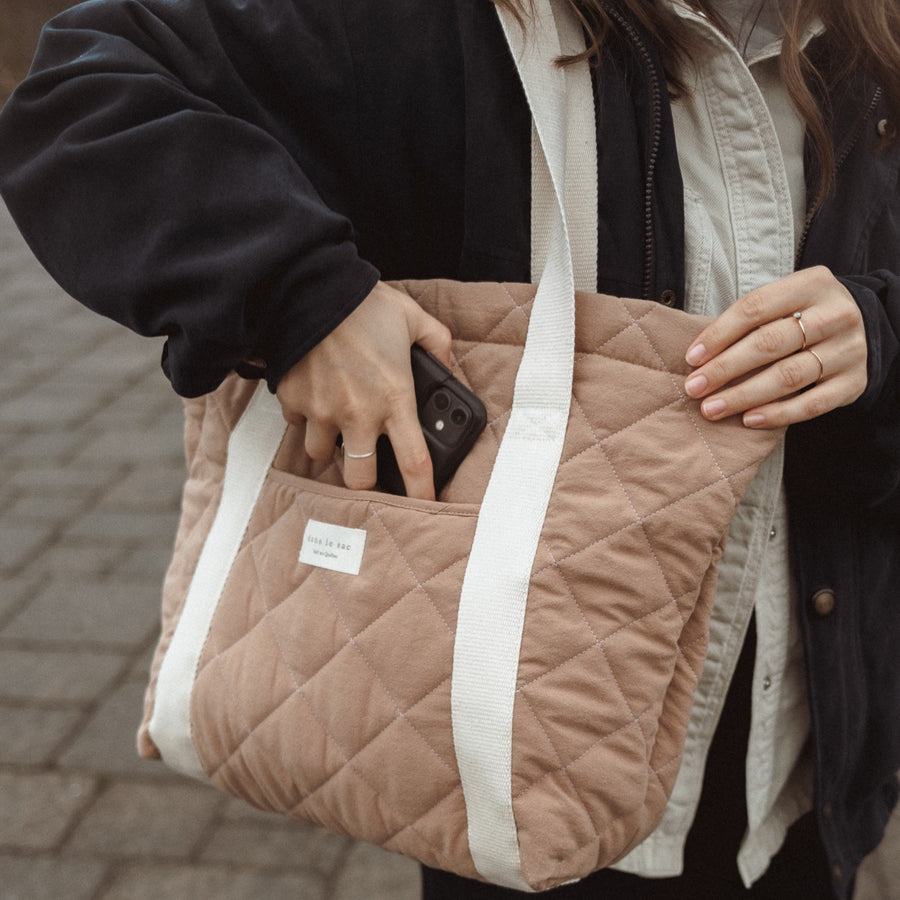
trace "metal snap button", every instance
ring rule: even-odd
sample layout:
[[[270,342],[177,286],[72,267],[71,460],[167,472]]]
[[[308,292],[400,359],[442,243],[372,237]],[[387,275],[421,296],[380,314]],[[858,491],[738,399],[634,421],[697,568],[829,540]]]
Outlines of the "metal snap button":
[[[677,301],[677,296],[674,290],[668,289],[663,291],[660,297],[660,302],[667,307],[674,307]]]
[[[812,599],[813,608],[816,614],[821,617],[826,617],[832,614],[836,605],[836,599],[834,594],[831,590],[823,589],[815,593]]]

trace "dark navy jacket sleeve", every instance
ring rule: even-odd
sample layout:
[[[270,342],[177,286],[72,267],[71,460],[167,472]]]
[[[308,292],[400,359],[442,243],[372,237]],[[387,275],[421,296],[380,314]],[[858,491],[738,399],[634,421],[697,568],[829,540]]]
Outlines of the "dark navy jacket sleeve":
[[[0,115],[0,190],[36,255],[70,295],[142,334],[167,336],[165,367],[178,393],[192,397],[212,389],[244,356],[257,355],[267,360],[270,385],[362,301],[378,279],[376,268],[359,258],[350,221],[323,202],[320,183],[314,188],[304,172],[304,133],[317,135],[318,146],[332,133],[354,134],[353,81],[339,5],[331,0],[303,3],[303,22],[294,4],[259,2],[202,3],[191,0],[94,0],[60,15],[45,28],[32,72]],[[353,147],[326,146],[334,171],[353,187]]]
[[[868,382],[863,395],[851,405],[805,425],[810,434],[808,438],[818,448],[816,484],[809,485],[809,489],[821,498],[842,494],[853,498],[872,513],[888,515],[900,524],[900,277],[889,271],[877,271],[868,276],[840,279],[852,294],[862,313],[866,330],[868,350],[867,368]]]
[[[852,294],[863,316],[868,348],[867,385],[863,395],[850,405],[788,429],[787,468],[789,496],[796,510],[828,506],[844,515],[884,517],[900,525],[900,262],[900,246],[896,240],[900,215],[900,148],[881,148],[878,124],[888,112],[884,107],[871,105],[877,90],[863,79],[852,82],[835,111],[835,147],[856,139],[844,156],[833,187],[811,224],[801,265],[826,265]]]

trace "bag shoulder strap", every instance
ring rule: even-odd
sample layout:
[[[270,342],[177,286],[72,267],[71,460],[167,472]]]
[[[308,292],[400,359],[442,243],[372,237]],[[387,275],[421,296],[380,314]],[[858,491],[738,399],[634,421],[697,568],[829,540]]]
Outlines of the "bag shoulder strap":
[[[596,291],[598,266],[598,178],[595,105],[591,72],[586,61],[568,66],[564,71],[566,86],[566,133],[565,206],[573,263],[576,289],[589,292]],[[531,249],[531,280],[538,282],[545,266],[553,207],[556,202],[551,177],[536,128],[532,122]],[[580,25],[567,7],[557,8],[553,12],[563,55],[576,55],[585,49],[584,36]]]
[[[528,334],[515,385],[513,406],[482,505],[460,597],[451,685],[451,704],[454,744],[467,812],[469,847],[476,870],[489,882],[524,891],[530,890],[522,872],[512,802],[512,726],[516,679],[531,571],[563,447],[571,400],[574,359],[575,279],[566,213],[567,166],[572,165],[571,180],[582,175],[579,147],[569,148],[567,128],[572,81],[590,77],[586,66],[561,68],[554,63],[563,50],[550,0],[537,0],[527,32],[507,10],[497,9],[529,103],[552,190],[544,264],[532,310]],[[596,223],[593,241],[596,255]]]

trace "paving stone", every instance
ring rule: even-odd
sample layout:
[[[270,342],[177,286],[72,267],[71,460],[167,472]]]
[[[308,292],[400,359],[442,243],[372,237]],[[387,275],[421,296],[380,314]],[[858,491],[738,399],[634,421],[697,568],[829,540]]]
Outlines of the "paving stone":
[[[0,765],[12,765],[39,766],[51,763],[60,743],[73,728],[82,714],[79,710],[0,707]],[[4,881],[0,874],[0,885]]]
[[[16,857],[0,854],[0,896],[5,900],[88,900],[94,896],[104,877],[106,867],[104,863],[84,860],[69,860],[52,857]]]
[[[187,898],[191,900],[305,900],[326,900],[325,885],[320,877],[306,873],[270,874],[259,872],[247,872],[202,866],[144,866],[132,866],[99,896],[99,900],[159,900],[163,898]],[[389,896],[372,894],[367,900],[394,900]]]
[[[114,579],[50,581],[29,604],[7,626],[0,635],[4,638],[22,639],[37,642],[54,642],[66,644],[95,643],[135,649],[143,644],[159,625],[159,586]]]
[[[130,473],[104,496],[100,509],[141,511],[148,510],[179,510],[183,485],[186,477],[186,467],[180,464],[176,466],[168,465],[149,464],[140,466]]]
[[[90,393],[84,394],[59,395],[36,389],[13,399],[0,403],[0,416],[7,427],[23,427],[38,430],[53,431],[65,426],[72,427],[89,416],[97,409],[102,406],[103,398]]]
[[[112,401],[94,414],[89,421],[89,426],[97,430],[116,431],[123,427],[148,427],[159,419],[161,413],[176,403],[179,414],[182,408],[181,400],[174,393],[170,385],[161,374],[155,375],[149,384],[142,382],[126,390]]]
[[[111,337],[101,351],[78,357],[58,370],[58,381],[76,384],[97,383],[108,387],[113,380],[121,385],[150,372],[158,373],[161,386],[166,381],[159,368],[161,346],[154,341],[148,341],[133,334],[122,326]]]
[[[30,522],[54,524],[60,524],[67,519],[81,512],[84,508],[86,502],[84,498],[76,496],[44,495],[33,495],[29,494],[18,498],[3,512],[4,519],[20,522]]]
[[[150,670],[156,647],[154,641],[135,661],[127,675],[126,680],[129,683],[136,683],[143,689],[149,680]]]
[[[93,854],[100,857],[140,857],[162,859],[185,859],[189,857],[221,802],[220,797],[210,788],[189,783],[163,784],[122,781],[115,783],[99,797],[87,812],[67,844],[66,855]],[[159,891],[156,897],[178,897],[191,895]]]
[[[364,843],[358,843],[353,848],[343,866],[334,888],[331,900],[371,900],[375,898],[389,898],[393,900],[418,900],[421,891],[419,866],[411,860]]]
[[[280,827],[262,827],[258,825],[225,823],[216,830],[200,857],[203,862],[226,862],[239,860],[242,865],[248,864],[261,867],[280,868],[286,867],[303,869],[326,876],[332,875],[349,847],[349,843],[346,839],[318,829],[289,823]]]
[[[53,531],[52,527],[45,524],[29,523],[24,522],[13,524],[4,518],[0,523],[0,573],[10,573],[22,567],[33,557],[38,553],[41,548],[49,542]]]
[[[117,654],[92,652],[55,652],[35,650],[0,649],[0,696],[7,702],[13,699],[49,701],[91,701],[98,697],[123,670],[128,658]]]
[[[184,467],[184,455],[181,422],[173,427],[161,427],[154,424],[143,426],[125,424],[113,431],[108,431],[87,442],[75,460],[89,460],[93,462],[105,460],[120,460],[143,464],[153,461],[165,461],[174,467]]]
[[[220,812],[220,818],[222,822],[240,823],[245,825],[254,824],[259,826],[273,828],[284,827],[286,821],[283,815],[274,812],[258,809],[243,801],[233,797],[228,797],[225,804]],[[297,823],[298,828],[303,826]]]
[[[88,463],[60,465],[41,462],[15,472],[8,481],[8,487],[25,492],[44,494],[86,496],[100,492],[121,478],[121,467]]]
[[[136,549],[124,556],[115,571],[118,577],[143,580],[153,584],[161,586],[172,555],[172,544],[158,547]]]
[[[57,542],[42,552],[33,565],[39,565],[42,572],[53,578],[62,579],[86,580],[97,579],[108,574],[128,575],[119,571],[118,565],[132,556],[133,552],[126,547],[87,541],[69,541]]]
[[[26,576],[9,577],[0,580],[0,629],[19,607],[33,597],[39,588],[38,582],[35,578]]]
[[[142,759],[137,753],[135,736],[141,719],[145,686],[145,682],[129,681],[116,689],[99,707],[96,712],[60,757],[60,764],[67,768],[88,770],[105,774],[130,775],[165,780],[171,780],[177,776],[160,761]]]
[[[172,544],[178,522],[177,512],[150,511],[140,512],[93,511],[76,518],[65,532],[67,538],[88,538],[108,540],[118,543],[130,542],[134,543],[139,542],[156,546]]]
[[[59,466],[65,465],[76,456],[89,438],[79,430],[55,431],[37,434],[20,435],[8,445],[4,455],[7,460],[23,462],[30,466],[37,462],[44,462]]]
[[[0,848],[11,850],[50,850],[54,848],[91,798],[95,788],[95,781],[88,777],[55,773],[29,774],[13,772],[0,772],[0,835]]]
[[[104,343],[118,336],[120,326],[100,316],[89,314],[63,292],[55,289],[51,282],[49,290],[36,292],[44,308],[45,317],[54,319],[54,329],[47,329],[46,324],[42,328],[20,330],[16,338],[21,351],[32,356],[34,367],[43,367],[52,361],[54,374],[69,361],[83,355],[102,353]],[[5,302],[17,303],[16,294],[5,290]]]

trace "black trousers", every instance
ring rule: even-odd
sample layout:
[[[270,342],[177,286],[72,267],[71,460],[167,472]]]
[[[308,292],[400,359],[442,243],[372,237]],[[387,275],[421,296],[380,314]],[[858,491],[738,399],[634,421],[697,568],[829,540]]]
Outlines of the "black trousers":
[[[730,900],[735,897],[761,900],[825,900],[833,896],[829,872],[812,813],[807,814],[790,829],[786,841],[764,876],[749,891],[743,886],[736,864],[737,852],[747,824],[744,772],[750,725],[751,683],[755,650],[755,633],[752,622],[709,754],[698,812],[685,845],[684,874],[676,878],[648,879],[608,869],[600,871],[579,882],[543,893],[550,900]],[[532,895],[493,886],[422,867],[423,900],[505,900]]]

